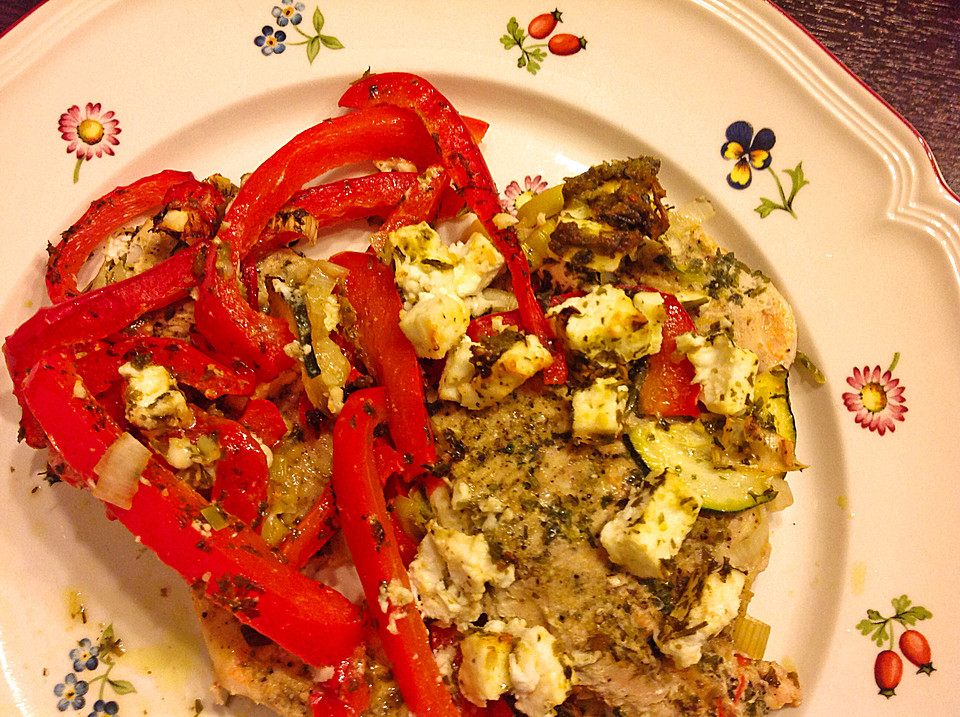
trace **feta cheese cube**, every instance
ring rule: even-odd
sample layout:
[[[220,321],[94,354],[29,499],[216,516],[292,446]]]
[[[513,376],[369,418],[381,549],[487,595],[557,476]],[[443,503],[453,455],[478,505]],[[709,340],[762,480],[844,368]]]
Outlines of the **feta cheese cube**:
[[[457,346],[448,358],[441,376],[438,392],[439,398],[456,402],[469,409],[475,410],[493,405],[505,397],[527,380],[552,363],[553,357],[536,336],[528,335],[518,338],[493,364],[488,375],[484,377],[477,373],[472,362],[474,341],[464,335]]]
[[[633,501],[602,528],[600,539],[611,561],[622,566],[637,576],[643,578],[663,578],[662,562],[675,556],[698,517],[702,502],[701,497],[673,472],[666,472],[647,503],[641,508]]]
[[[737,616],[740,606],[740,597],[744,587],[746,578],[744,573],[725,564],[710,572],[703,582],[699,597],[688,613],[685,622],[687,629],[683,630],[679,636],[671,638],[670,634],[656,636],[656,641],[662,652],[672,658],[676,666],[681,669],[694,665],[700,660],[703,646],[708,639],[716,635]]]
[[[610,363],[624,363],[659,351],[662,341],[662,328],[666,316],[662,296],[657,292],[639,292],[632,298],[619,288],[604,284],[583,296],[569,299],[550,310],[548,315],[557,316],[568,310],[573,310],[566,322],[565,333],[569,347],[595,361]]]
[[[472,703],[481,707],[486,706],[487,701],[499,699],[510,687],[511,681],[509,667],[509,660],[512,644],[511,636],[477,632],[469,635],[460,642],[462,660],[458,676],[458,682],[463,696]]]
[[[694,381],[700,384],[702,388],[700,399],[709,411],[730,416],[738,415],[744,412],[752,401],[759,360],[753,352],[737,347],[726,333],[718,333],[708,337],[700,336],[690,332],[677,336],[677,350],[686,355],[695,368]]]
[[[423,614],[444,624],[472,622],[480,616],[482,599],[488,583],[497,587],[507,587],[514,582],[514,566],[501,568],[493,562],[487,542],[482,534],[468,535],[460,531],[444,528],[431,521],[427,534],[420,543],[417,555],[409,567],[410,580]]]
[[[615,378],[599,378],[585,389],[574,392],[572,399],[573,419],[573,435],[582,441],[594,438],[615,438],[621,431],[621,417],[625,409],[628,393],[628,387]]]
[[[548,717],[565,700],[572,686],[556,640],[550,632],[540,625],[530,626],[522,619],[515,618],[508,621],[490,620],[480,632],[467,637],[463,644],[464,658],[459,679],[461,686],[468,685],[463,695],[479,706],[507,691],[515,696],[515,708],[529,717]],[[481,659],[467,661],[468,653]],[[477,700],[483,694],[484,703]]]
[[[193,419],[193,414],[187,403],[185,395],[180,391],[174,378],[164,366],[153,364],[139,367],[128,361],[120,367],[119,374],[128,381],[124,392],[126,417],[132,423],[147,430],[163,427],[176,427],[188,425]]]
[[[469,325],[470,315],[462,301],[448,295],[437,295],[421,294],[420,300],[409,309],[401,312],[400,323],[401,329],[413,345],[417,355],[422,358],[439,359],[444,357],[458,342],[461,336],[465,334]]]

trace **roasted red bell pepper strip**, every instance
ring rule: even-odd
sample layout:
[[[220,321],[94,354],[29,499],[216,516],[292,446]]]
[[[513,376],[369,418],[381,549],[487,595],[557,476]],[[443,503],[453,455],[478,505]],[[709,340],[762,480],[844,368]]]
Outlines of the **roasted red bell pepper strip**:
[[[214,507],[152,457],[141,478],[129,509],[108,505],[109,511],[164,562],[179,572],[191,584],[205,584],[208,596],[218,605],[232,611],[238,619],[316,667],[333,664],[352,654],[362,640],[363,629],[357,608],[336,591],[304,576],[286,564],[261,538],[241,522],[224,515],[225,526],[218,529],[207,519]],[[40,359],[23,384],[26,403],[45,430],[50,444],[89,485],[98,481],[95,469],[106,450],[121,435],[121,427],[107,415],[83,385],[71,355],[55,351]]]
[[[197,285],[203,275],[203,256],[209,244],[205,242],[179,252],[160,264],[136,276],[81,295],[68,302],[42,308],[6,339],[3,349],[8,369],[13,380],[14,391],[22,408],[21,429],[28,446],[41,449],[45,444],[43,436],[22,399],[21,386],[26,375],[43,354],[51,350],[105,337],[127,327],[145,313],[168,305],[187,296],[191,288]]]
[[[494,323],[498,321],[504,326],[516,328],[522,328],[522,318],[518,310],[512,310],[508,311],[488,314],[472,319],[467,330],[467,335],[470,339],[475,341],[481,338],[489,337],[499,333],[494,327]]]
[[[411,113],[401,109],[385,107],[325,120],[297,135],[261,164],[246,180],[225,216],[218,236],[232,246],[234,264],[238,264],[258,240],[269,219],[310,181],[332,169],[364,161],[402,157],[411,161],[418,167],[425,167],[436,161],[436,147],[420,121]]]
[[[372,234],[369,240],[371,245],[376,252],[380,253],[386,245],[388,234],[404,226],[433,221],[438,214],[445,190],[450,184],[445,170],[440,165],[431,165],[406,192],[380,228]]]
[[[300,520],[279,546],[280,551],[293,567],[300,569],[318,551],[322,548],[338,529],[339,521],[331,485],[328,483],[315,503]]]
[[[266,505],[269,473],[266,455],[258,442],[248,429],[238,422],[209,414],[193,406],[194,424],[188,429],[178,429],[164,434],[167,439],[175,435],[188,437],[194,442],[201,436],[214,436],[221,454],[216,462],[216,475],[210,495],[211,499],[223,506],[225,510],[252,527],[260,522],[262,508]]]
[[[666,317],[663,327],[663,337],[660,351],[649,358],[648,371],[639,392],[639,408],[643,414],[658,416],[699,416],[698,399],[701,385],[693,382],[695,369],[686,357],[676,355],[676,337],[683,333],[696,330],[693,321],[676,297],[662,292]]]
[[[198,240],[211,238],[216,232],[220,218],[220,212],[225,203],[224,195],[210,182],[191,179],[170,187],[164,196],[163,201],[165,210],[181,210],[189,215],[186,224],[180,234],[181,241],[191,244]]]
[[[287,426],[279,409],[275,403],[267,399],[251,398],[247,403],[238,422],[250,430],[269,447],[275,448],[287,433]]]
[[[186,181],[195,181],[191,173],[172,170],[165,170],[156,174],[147,176],[129,185],[119,187],[93,202],[78,222],[65,231],[60,242],[54,247],[50,247],[46,277],[47,293],[55,305],[80,293],[77,284],[77,274],[98,244],[126,223],[141,214],[162,205],[167,192],[171,187]]]
[[[564,354],[534,294],[527,259],[513,229],[501,229],[494,222],[494,217],[502,211],[498,191],[481,152],[462,117],[439,91],[423,78],[407,73],[385,73],[364,77],[353,84],[340,98],[340,106],[368,111],[374,107],[390,106],[412,110],[418,115],[437,144],[442,162],[453,184],[463,196],[469,208],[477,215],[494,244],[504,257],[511,277],[512,286],[527,331],[535,335],[552,353],[554,362],[544,370],[544,380],[549,383],[563,383],[566,379],[566,363]]]
[[[212,400],[225,395],[249,395],[256,385],[252,373],[244,369],[235,370],[211,358],[186,341],[174,338],[143,336],[120,341],[114,344],[99,342],[86,351],[84,346],[78,352],[78,366],[85,383],[94,394],[99,394],[111,384],[120,381],[119,368],[126,362],[140,358],[167,368],[178,382],[196,388],[208,399]]]
[[[195,310],[195,323],[198,330],[219,353],[237,359],[254,371],[259,380],[270,381],[295,362],[283,349],[295,339],[286,320],[254,310],[241,294],[239,283],[230,260],[230,245],[221,243],[206,258],[205,275],[197,295]]]
[[[344,252],[331,257],[331,261],[347,268],[349,272],[344,282],[345,296],[356,312],[356,328],[363,359],[379,384],[385,388],[388,396],[391,434],[396,447],[411,470],[422,472],[422,466],[431,465],[436,461],[435,445],[425,404],[422,376],[414,348],[399,326],[399,316],[402,306],[391,270],[368,253]]]
[[[387,390],[382,388],[358,390],[348,398],[334,426],[333,486],[340,512],[341,525],[360,578],[370,611],[404,699],[411,711],[421,717],[459,714],[443,682],[431,649],[427,630],[410,592],[410,581],[399,551],[393,525],[389,517],[372,447],[375,427],[387,419]],[[406,591],[407,599],[400,597]]]
[[[334,676],[320,685],[311,695],[311,704],[314,717],[360,717],[370,706],[371,697],[364,673],[365,652],[359,649],[354,655],[334,666]]]

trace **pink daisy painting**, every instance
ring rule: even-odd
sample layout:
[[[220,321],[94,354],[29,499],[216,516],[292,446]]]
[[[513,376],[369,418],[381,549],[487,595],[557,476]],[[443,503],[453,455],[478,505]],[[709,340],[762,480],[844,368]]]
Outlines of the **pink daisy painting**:
[[[59,121],[59,130],[63,139],[68,142],[67,153],[76,155],[77,159],[74,170],[73,181],[78,182],[80,168],[84,161],[105,155],[114,155],[113,147],[120,143],[118,137],[121,129],[113,111],[103,111],[101,104],[88,102],[83,109],[75,104],[61,115]]]
[[[522,186],[518,181],[514,180],[509,183],[503,191],[503,198],[501,198],[501,205],[503,210],[515,216],[518,208],[535,195],[543,191],[548,187],[547,182],[543,180],[541,175],[537,175],[533,177],[526,176]]]
[[[897,422],[904,422],[904,415],[908,410],[905,404],[904,389],[899,380],[893,377],[892,372],[899,358],[897,353],[890,368],[884,371],[878,366],[853,369],[853,374],[845,380],[855,391],[843,393],[842,397],[844,404],[849,411],[855,413],[855,421],[864,428],[883,436],[887,431],[894,432]]]

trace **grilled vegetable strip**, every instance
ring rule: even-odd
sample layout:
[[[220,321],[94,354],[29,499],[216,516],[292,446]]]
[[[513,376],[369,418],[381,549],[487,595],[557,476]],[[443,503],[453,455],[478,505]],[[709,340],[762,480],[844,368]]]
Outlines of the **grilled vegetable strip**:
[[[299,521],[290,533],[279,546],[280,551],[293,567],[298,569],[305,565],[311,556],[321,549],[334,534],[339,526],[337,511],[331,485],[328,484],[316,502]]]
[[[387,390],[380,388],[357,391],[347,401],[334,427],[333,486],[340,512],[342,528],[364,589],[370,611],[404,699],[411,712],[422,717],[459,714],[442,680],[429,643],[429,636],[411,591],[409,579],[401,558],[393,525],[389,517],[373,450],[373,429],[387,418]]]
[[[370,238],[371,247],[380,254],[386,245],[388,233],[404,226],[425,222],[432,222],[438,214],[445,189],[449,184],[448,176],[444,169],[438,165],[431,165],[404,193],[383,225]]]
[[[109,511],[164,562],[176,570],[190,583],[205,583],[208,596],[219,605],[232,611],[238,619],[309,663],[318,667],[332,664],[352,654],[363,638],[358,609],[334,590],[304,576],[286,564],[249,527],[227,515],[217,530],[207,519],[209,512],[218,510],[152,457],[143,473],[129,510],[110,505]],[[53,351],[36,364],[23,385],[25,402],[45,430],[50,444],[74,468],[62,477],[81,476],[87,487],[96,483],[96,467],[108,448],[118,439],[122,431],[84,387],[71,356]]]
[[[660,351],[649,358],[648,372],[638,394],[641,414],[659,416],[699,416],[698,398],[700,393],[700,385],[693,382],[695,369],[687,358],[676,355],[676,337],[683,333],[695,331],[694,323],[676,297],[662,293],[666,317],[663,327],[663,338]]]
[[[395,445],[412,472],[422,472],[422,466],[433,464],[436,460],[435,446],[425,405],[422,374],[413,347],[398,325],[402,302],[397,292],[392,271],[368,253],[346,252],[334,256],[331,260],[349,270],[345,283],[345,296],[355,311],[358,340],[363,358],[379,384],[386,389],[389,408],[389,424]]]
[[[365,77],[353,84],[340,98],[339,106],[367,110],[386,105],[412,110],[419,116],[440,150],[442,164],[449,174],[451,182],[463,196],[468,206],[476,215],[505,259],[510,272],[512,284],[526,330],[535,335],[545,347],[550,348],[554,358],[553,364],[543,371],[547,383],[564,383],[567,372],[565,358],[534,294],[527,259],[514,232],[497,226],[493,217],[502,212],[498,191],[478,146],[460,115],[440,92],[423,78],[407,73],[384,73]]]
[[[253,391],[255,384],[251,373],[243,370],[235,370],[211,358],[192,345],[181,339],[145,336],[126,340],[111,345],[100,341],[88,351],[78,355],[78,366],[85,383],[93,394],[99,394],[111,384],[121,380],[119,369],[121,365],[129,361],[143,360],[166,367],[178,382],[196,388],[208,399],[214,399],[226,395],[248,395]]]
[[[175,185],[187,181],[195,181],[189,172],[166,170],[143,178],[129,185],[119,187],[93,202],[78,222],[65,231],[59,244],[50,248],[46,276],[46,283],[48,295],[54,304],[78,295],[77,274],[96,246],[113,232],[135,217],[161,205],[168,190]]]
[[[4,345],[4,353],[8,369],[13,380],[14,390],[22,409],[21,430],[28,445],[34,448],[43,448],[47,443],[22,398],[22,382],[31,368],[46,352],[105,337],[126,327],[148,311],[160,308],[187,296],[190,289],[198,284],[202,275],[203,256],[209,244],[205,242],[179,252],[163,263],[123,281],[81,295],[68,302],[42,308],[8,337]]]
[[[423,168],[437,160],[433,141],[415,115],[402,109],[384,107],[325,120],[296,136],[261,164],[247,179],[225,215],[219,234],[220,238],[231,245],[234,265],[238,263],[257,242],[269,219],[311,180],[332,169],[364,161],[402,157]]]
[[[272,380],[283,370],[293,365],[293,360],[283,349],[295,339],[284,319],[255,311],[241,294],[239,283],[229,258],[230,246],[221,242],[206,258],[205,275],[196,299],[195,320],[197,328],[217,351],[242,362],[256,373],[258,379],[265,381]]]

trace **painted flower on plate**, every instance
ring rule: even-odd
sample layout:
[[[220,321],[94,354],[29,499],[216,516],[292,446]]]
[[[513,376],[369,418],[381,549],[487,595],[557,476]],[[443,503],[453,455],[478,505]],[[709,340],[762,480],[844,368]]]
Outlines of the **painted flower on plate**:
[[[276,31],[270,26],[264,26],[261,31],[260,35],[256,37],[254,41],[257,46],[261,48],[261,52],[265,55],[280,54],[286,49],[286,33],[280,29]]]
[[[736,189],[746,189],[752,181],[752,170],[765,170],[770,166],[772,159],[771,150],[776,140],[774,132],[768,128],[762,129],[754,135],[752,124],[745,121],[736,121],[726,128],[726,140],[721,148],[721,157],[735,162],[734,168],[727,176],[728,185]]]
[[[87,103],[82,110],[78,105],[73,105],[59,117],[59,130],[63,139],[68,143],[67,154],[76,154],[77,160],[74,172],[74,182],[78,181],[80,167],[84,161],[88,161],[94,157],[111,156],[115,154],[113,147],[119,144],[118,136],[121,129],[113,111],[104,112],[100,103]]]
[[[93,670],[97,668],[98,664],[99,646],[93,644],[89,638],[84,638],[79,642],[79,646],[70,651],[69,656],[73,663],[74,670],[78,672],[85,670]]]
[[[112,700],[106,701],[99,699],[94,703],[92,712],[87,717],[100,717],[117,715],[119,711],[119,706],[117,702]]]
[[[904,389],[892,375],[892,368],[884,371],[878,366],[872,367],[854,368],[853,374],[845,380],[855,391],[842,394],[843,402],[847,409],[856,414],[855,421],[863,427],[882,436],[888,431],[895,431],[895,422],[904,420],[904,415],[908,410],[904,403]]]
[[[547,183],[543,180],[541,175],[537,175],[533,177],[526,176],[522,187],[516,179],[512,181],[505,187],[501,201],[502,208],[507,212],[516,215],[517,209],[528,201],[529,199],[543,191],[548,187]]]
[[[278,26],[285,27],[287,24],[298,25],[302,22],[302,13],[305,8],[304,4],[293,0],[283,0],[282,5],[273,7],[272,13],[276,20]]]
[[[88,683],[82,680],[78,680],[76,674],[70,673],[65,676],[63,682],[57,684],[54,689],[54,695],[60,698],[57,704],[57,709],[62,712],[70,708],[77,710],[81,709],[85,704],[86,700],[85,696],[89,688]]]

